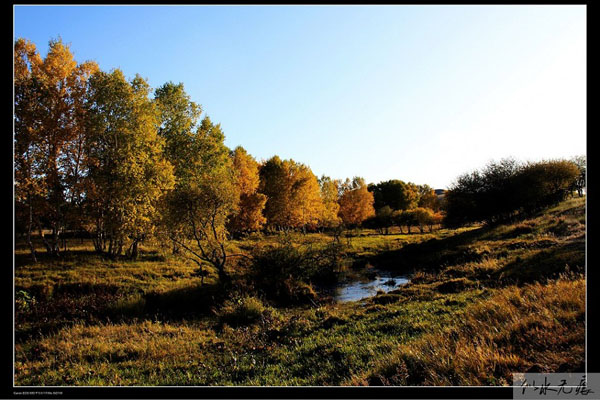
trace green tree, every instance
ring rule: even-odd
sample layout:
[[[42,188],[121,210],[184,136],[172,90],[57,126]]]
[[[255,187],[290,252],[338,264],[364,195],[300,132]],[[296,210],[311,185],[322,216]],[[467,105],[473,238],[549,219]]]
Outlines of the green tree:
[[[398,210],[394,211],[393,216],[393,220],[395,225],[399,227],[401,234],[402,232],[402,226],[407,226],[407,232],[411,235],[411,227],[417,224],[416,216],[415,216],[414,210]]]
[[[173,167],[163,156],[164,140],[157,134],[158,118],[154,103],[149,98],[149,85],[138,75],[129,83],[120,70],[116,69],[109,73],[100,72],[91,78],[88,102],[87,135],[88,172],[86,190],[86,207],[94,232],[94,242],[96,250],[114,256],[121,255],[124,245],[128,245],[127,254],[133,258],[137,256],[138,244],[154,231],[158,201],[174,185]]]
[[[491,162],[482,170],[460,175],[445,196],[446,210],[445,224],[449,226],[457,226],[468,223],[477,222],[495,223],[509,220],[516,217],[529,215],[551,205],[558,203],[571,193],[580,174],[580,170],[574,162],[563,160],[551,160],[521,164],[512,159],[505,159],[498,162]]]
[[[406,183],[400,180],[391,180],[369,185],[369,191],[373,192],[374,200],[374,207],[377,209],[388,206],[395,210],[405,210],[414,208],[417,206],[419,199],[419,194],[418,187],[412,183]]]
[[[198,126],[202,110],[200,105],[192,101],[190,97],[186,92],[182,83],[176,84],[172,82],[167,82],[154,91],[154,100],[158,114],[158,134],[165,140],[164,151],[164,157],[174,166],[174,175],[178,180],[188,173],[188,162],[194,155],[189,153],[195,150],[193,144],[196,130]],[[159,231],[159,236],[166,235],[166,240],[173,244],[173,253],[179,253],[180,248],[177,242],[169,239],[175,232],[164,226]],[[160,205],[160,215],[164,216],[168,211],[167,197],[164,197]],[[166,222],[164,218],[159,221]]]
[[[187,145],[182,148],[183,152],[178,155],[180,162],[177,169],[175,189],[167,195],[162,224],[170,239],[184,250],[187,257],[198,265],[202,275],[204,263],[209,263],[217,270],[221,283],[228,282],[228,275],[225,269],[228,258],[226,247],[228,232],[225,225],[229,216],[237,211],[239,200],[239,191],[229,150],[224,144],[224,135],[219,125],[214,125],[208,117],[204,117],[195,133],[187,138]]]
[[[379,230],[381,233],[386,235],[389,234],[389,228],[394,225],[394,211],[388,205],[376,210],[376,214],[373,221],[375,228]]]
[[[166,158],[175,168],[175,173],[177,176],[181,175],[181,170],[186,168],[187,157],[185,156],[189,151],[188,147],[198,123],[202,111],[201,106],[192,101],[190,97],[186,92],[182,83],[176,84],[172,82],[168,82],[156,89],[154,93],[154,100],[156,104],[159,115],[159,125],[158,134],[165,139],[164,153]]]

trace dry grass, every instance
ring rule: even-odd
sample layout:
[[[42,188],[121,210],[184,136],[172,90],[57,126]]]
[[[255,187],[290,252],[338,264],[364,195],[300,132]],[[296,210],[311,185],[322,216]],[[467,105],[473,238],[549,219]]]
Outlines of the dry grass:
[[[524,372],[530,370],[550,372],[562,371],[569,372],[582,370],[584,361],[585,279],[579,277],[575,279],[559,279],[546,284],[536,283],[521,288],[513,286],[501,289],[487,301],[470,306],[462,315],[456,325],[426,334],[414,342],[400,346],[394,354],[388,357],[366,378],[355,377],[353,384],[395,385],[511,385],[513,372]]]

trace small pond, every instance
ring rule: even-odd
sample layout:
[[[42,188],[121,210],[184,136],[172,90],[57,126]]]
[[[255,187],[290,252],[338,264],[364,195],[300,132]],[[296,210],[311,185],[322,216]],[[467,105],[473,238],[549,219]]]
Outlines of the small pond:
[[[373,270],[371,279],[365,279],[346,282],[342,282],[334,286],[327,289],[337,302],[342,302],[355,301],[374,296],[380,291],[388,292],[397,288],[409,282],[409,277],[406,275],[402,275],[395,271]]]

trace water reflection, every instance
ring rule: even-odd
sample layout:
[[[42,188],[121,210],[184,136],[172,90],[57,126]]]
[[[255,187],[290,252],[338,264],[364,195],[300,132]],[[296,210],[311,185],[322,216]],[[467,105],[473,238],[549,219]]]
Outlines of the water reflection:
[[[404,275],[399,275],[395,272],[383,271],[373,271],[377,273],[372,279],[360,281],[354,281],[340,284],[337,286],[331,289],[332,295],[336,301],[341,302],[355,301],[369,297],[375,296],[379,290],[386,292],[396,289],[400,286],[409,282],[408,276]]]

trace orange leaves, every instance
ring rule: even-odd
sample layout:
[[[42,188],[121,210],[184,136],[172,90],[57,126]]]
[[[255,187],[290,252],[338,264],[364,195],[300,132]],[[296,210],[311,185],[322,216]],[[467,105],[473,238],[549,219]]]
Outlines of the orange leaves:
[[[291,228],[316,227],[323,212],[323,203],[320,193],[320,187],[316,177],[306,165],[290,160],[281,160],[278,156],[274,156],[261,166],[260,175],[261,180],[260,184],[261,192],[267,196],[267,201],[265,209],[265,215],[267,219],[267,224],[272,228]]]
[[[355,178],[352,184],[346,183],[346,189],[340,197],[339,202],[340,206],[339,215],[344,223],[348,225],[357,225],[366,219],[376,214],[373,207],[374,200],[373,193],[368,191],[366,185],[363,180],[359,178]]]
[[[236,232],[257,231],[266,223],[266,219],[262,213],[266,203],[267,199],[265,195],[257,192],[259,184],[259,166],[252,156],[247,153],[240,145],[233,152],[233,168],[237,178],[236,182],[240,192],[240,200],[238,206],[238,212],[229,219],[228,228],[231,232]]]

